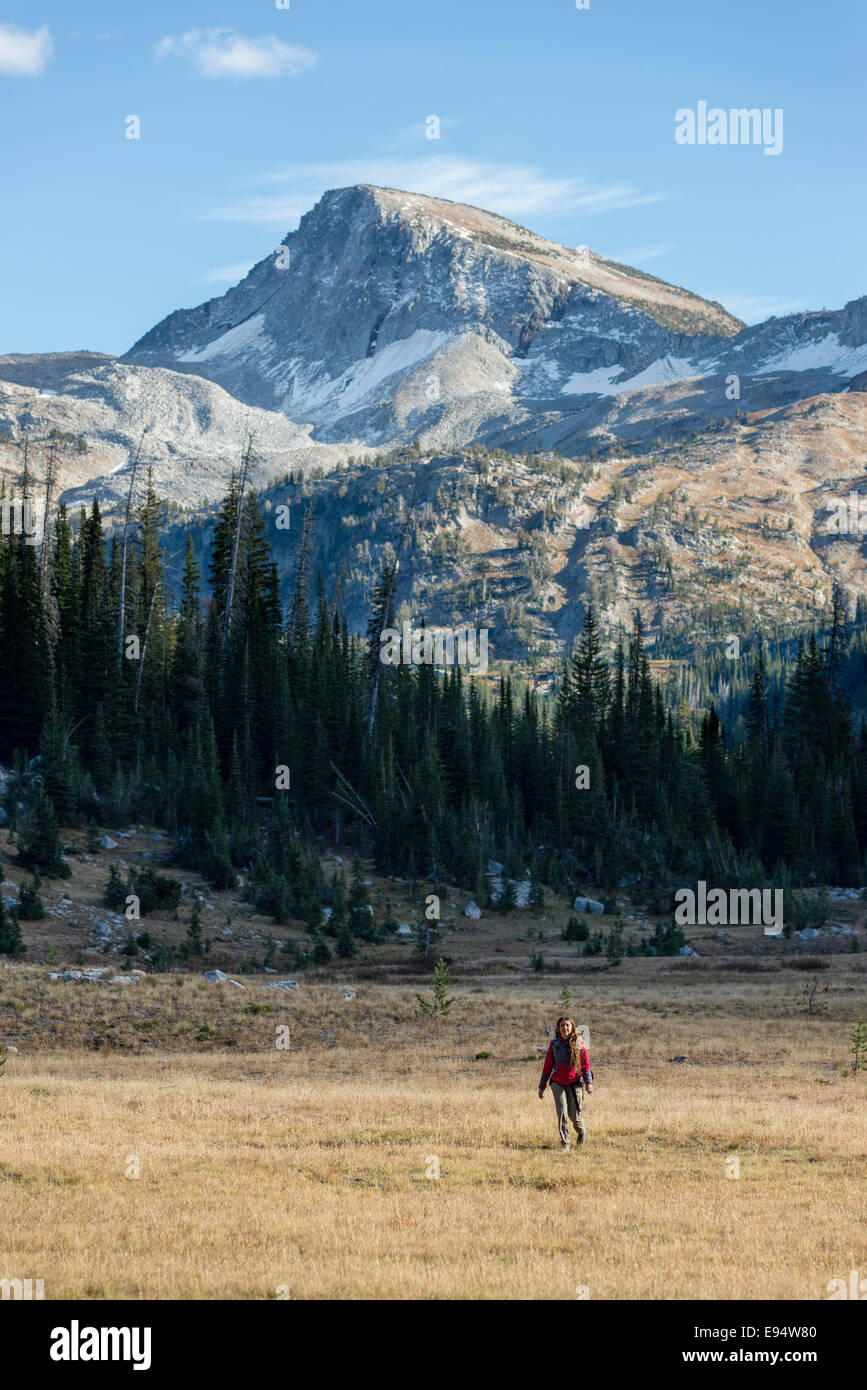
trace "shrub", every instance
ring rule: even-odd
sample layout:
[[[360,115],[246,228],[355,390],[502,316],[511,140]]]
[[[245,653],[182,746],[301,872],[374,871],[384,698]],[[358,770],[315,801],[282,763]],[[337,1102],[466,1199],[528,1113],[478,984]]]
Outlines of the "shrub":
[[[816,956],[805,956],[803,957],[793,957],[785,962],[787,968],[808,972],[813,972],[827,970],[830,968],[830,962],[826,959]]]
[[[819,1002],[819,996],[829,993],[829,986],[819,986],[818,977],[814,976],[805,983],[801,992],[807,1010],[810,1015],[818,1014],[825,1006]]]
[[[157,874],[152,868],[145,868],[134,873],[134,890],[139,899],[139,909],[142,915],[146,915],[158,908],[170,912],[176,910],[180,902],[182,889],[179,881],[173,878]]]
[[[567,941],[586,941],[589,936],[589,929],[586,923],[573,916],[569,919],[562,933],[563,939]]]

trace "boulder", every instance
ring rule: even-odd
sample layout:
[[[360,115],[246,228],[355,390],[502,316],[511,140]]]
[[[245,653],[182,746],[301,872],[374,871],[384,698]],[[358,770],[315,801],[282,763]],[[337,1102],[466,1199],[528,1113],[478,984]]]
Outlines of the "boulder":
[[[515,884],[516,906],[520,907],[524,907],[528,905],[532,884],[532,879],[528,876],[526,879]]]
[[[692,946],[688,945],[685,945],[679,949],[679,955],[685,957],[694,957],[698,958],[698,954]]]
[[[670,1060],[676,1063],[686,1062],[688,1059],[686,1055],[678,1054],[680,1055],[676,1055]]]
[[[288,990],[293,990],[299,987],[296,981],[290,980],[286,981],[269,982],[263,987],[271,989],[274,988]]]
[[[395,934],[400,936],[407,937],[412,935],[412,927],[406,924],[402,924],[397,927]]]
[[[60,978],[66,981],[78,980],[83,978],[83,972],[80,970],[68,970],[60,973]]]
[[[482,914],[481,910],[475,902],[471,901],[466,906],[464,910],[464,915],[475,920],[481,919]]]
[[[112,985],[122,985],[124,986],[138,983],[139,982],[137,977],[129,976],[114,976],[108,983]]]
[[[806,928],[797,933],[802,939],[816,939],[820,934],[819,930],[812,928]]]
[[[204,978],[214,982],[219,982],[221,983],[227,981],[228,977],[223,971],[216,969],[212,969],[204,972]]]
[[[604,912],[604,907],[601,902],[585,897],[575,897],[573,904],[573,911],[576,911],[600,915]]]
[[[345,1000],[351,1000],[356,998],[356,991],[348,987],[344,987],[342,991]]]
[[[117,842],[107,835],[102,837],[99,842],[101,849],[112,850],[117,848]]]

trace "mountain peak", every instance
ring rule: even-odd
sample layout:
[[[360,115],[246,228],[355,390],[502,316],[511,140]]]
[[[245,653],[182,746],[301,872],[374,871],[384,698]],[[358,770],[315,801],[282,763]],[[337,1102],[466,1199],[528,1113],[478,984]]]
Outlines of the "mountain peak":
[[[817,391],[840,389],[843,379],[866,369],[864,308],[855,303],[840,315],[811,315],[745,328],[719,305],[581,247],[555,243],[495,213],[438,197],[360,183],[326,192],[282,244],[227,293],[193,309],[174,312],[143,337],[123,359],[127,363],[195,374],[216,382],[243,403],[279,412],[311,428],[317,442],[360,442],[374,449],[419,439],[429,448],[455,448],[469,442],[580,450],[628,425],[630,435],[657,434],[662,421],[681,429],[700,419],[734,414],[725,386],[728,375],[766,381],[762,393],[775,406]]]
[[[552,241],[499,214],[448,199],[369,184],[358,184],[326,192],[307,216],[314,227],[321,216],[379,214],[381,219],[394,221],[409,229],[424,251],[426,239],[435,231],[486,249],[491,257],[515,256],[557,275],[564,284],[589,287],[639,309],[664,326],[689,334],[706,333],[732,336],[745,326],[720,305],[629,266],[606,259],[583,245],[574,248]]]

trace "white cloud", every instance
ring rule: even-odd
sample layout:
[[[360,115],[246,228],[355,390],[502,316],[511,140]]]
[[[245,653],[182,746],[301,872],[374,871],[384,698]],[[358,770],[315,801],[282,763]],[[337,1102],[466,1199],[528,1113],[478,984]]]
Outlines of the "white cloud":
[[[207,78],[271,78],[286,75],[294,76],[318,63],[317,55],[302,46],[286,44],[271,34],[257,39],[246,37],[230,29],[217,28],[208,30],[191,30],[179,37],[166,36],[155,46],[158,57],[174,56],[189,60],[200,74]]]
[[[12,76],[41,76],[54,52],[53,42],[47,24],[30,33],[13,25],[0,25],[0,74]]]
[[[235,284],[244,278],[253,267],[254,263],[247,261],[214,269],[199,277],[202,283],[224,283]]]
[[[756,324],[764,321],[772,316],[780,317],[803,310],[808,307],[805,300],[782,301],[767,297],[736,294],[714,294],[707,296],[722,304],[728,311],[748,324]]]
[[[467,203],[512,218],[531,218],[538,215],[577,211],[585,214],[617,210],[659,201],[665,194],[644,194],[628,183],[592,186],[579,179],[552,178],[532,166],[485,162],[447,155],[431,155],[412,159],[388,157],[298,166],[258,176],[253,185],[274,188],[276,192],[242,197],[207,214],[206,220],[248,222],[286,229],[294,225],[327,189],[361,182]]]

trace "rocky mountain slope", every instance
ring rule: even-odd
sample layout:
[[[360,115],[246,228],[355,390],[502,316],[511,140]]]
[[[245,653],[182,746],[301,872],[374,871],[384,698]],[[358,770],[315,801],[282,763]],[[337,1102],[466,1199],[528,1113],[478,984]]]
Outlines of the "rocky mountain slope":
[[[867,370],[867,300],[854,301],[840,312],[796,315],[747,329],[717,304],[591,253],[554,244],[503,218],[444,200],[365,185],[329,191],[278,249],[224,295],[192,309],[175,312],[141,338],[125,356],[128,362],[194,372],[218,382],[239,399],[313,425],[317,440],[359,440],[377,447],[419,439],[424,448],[449,449],[476,440],[507,446],[578,449],[595,439],[650,439],[732,414],[732,398],[759,409],[843,388],[851,377]]]
[[[143,438],[140,461],[151,468],[160,494],[179,506],[197,506],[218,500],[233,469],[238,467],[248,433],[254,438],[253,485],[262,486],[289,471],[332,468],[352,452],[346,447],[314,443],[308,431],[279,414],[244,405],[214,383],[192,375],[151,368],[132,367],[98,354],[50,354],[43,357],[0,357],[0,470],[15,487],[22,471],[23,443],[27,438],[31,473],[37,483],[43,478],[49,451],[54,443],[59,485],[70,505],[97,495],[106,511],[126,500],[129,463]]]
[[[466,623],[489,630],[490,659],[529,661],[540,673],[571,644],[591,598],[611,631],[639,611],[651,638],[662,628],[682,634],[685,647],[726,629],[746,637],[760,620],[783,631],[816,620],[826,608],[832,581],[839,576],[851,600],[867,593],[864,537],[832,532],[832,501],[867,486],[867,394],[829,395],[713,425],[689,443],[668,443],[638,454],[622,448],[602,457],[569,460],[549,454],[515,456],[482,448],[428,455],[405,451],[296,485],[270,488],[261,495],[284,593],[292,591],[304,512],[314,506],[312,572],[321,569],[327,594],[339,584],[351,629],[365,631],[372,591],[384,559],[393,556],[412,508],[400,570],[398,620],[454,628]],[[195,545],[204,559],[214,520],[205,514],[193,522]],[[277,528],[277,506],[289,503],[290,528]]]
[[[109,513],[126,500],[129,462],[139,443],[161,494],[193,519],[200,548],[249,432],[255,436],[254,485],[270,516],[288,500],[294,523],[272,534],[284,587],[293,583],[301,511],[315,498],[315,559],[330,593],[340,575],[351,626],[363,631],[374,581],[412,506],[410,538],[401,571],[402,614],[453,627],[465,621],[489,628],[495,656],[540,661],[568,646],[591,596],[611,626],[640,610],[650,631],[681,626],[700,634],[729,612],[743,629],[761,618],[786,625],[814,617],[838,574],[852,596],[866,592],[861,536],[834,536],[828,528],[830,502],[864,486],[867,400],[867,300],[744,328],[719,306],[582,249],[571,252],[491,214],[439,200],[367,186],[328,192],[280,248],[223,297],[169,316],[120,361],[90,352],[0,357],[0,473],[17,486],[25,438],[37,486],[54,446],[64,498],[74,507],[96,496]]]

